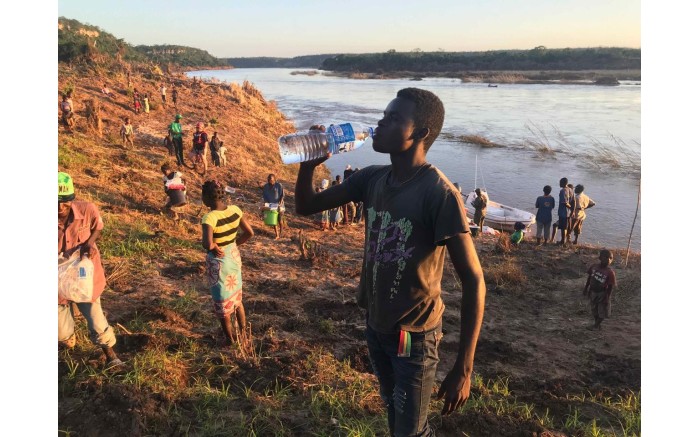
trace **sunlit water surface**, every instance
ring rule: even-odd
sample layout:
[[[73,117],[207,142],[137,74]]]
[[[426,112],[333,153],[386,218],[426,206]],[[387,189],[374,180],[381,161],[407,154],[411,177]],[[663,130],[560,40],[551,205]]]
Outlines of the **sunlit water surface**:
[[[464,191],[485,186],[491,199],[507,205],[535,212],[534,204],[544,185],[551,185],[556,198],[559,178],[566,177],[574,184],[584,184],[586,193],[597,203],[588,213],[580,241],[617,248],[626,248],[635,213],[641,169],[641,86],[639,82],[624,82],[619,86],[569,85],[531,85],[499,84],[494,88],[482,83],[463,83],[458,79],[432,78],[415,81],[406,79],[374,80],[351,79],[324,75],[291,75],[292,69],[234,69],[189,72],[190,76],[240,83],[246,80],[254,84],[268,100],[274,100],[281,111],[302,131],[314,124],[327,124],[354,121],[375,126],[385,107],[400,89],[407,87],[425,88],[437,94],[445,104],[446,114],[443,130],[427,155],[428,161],[440,168],[449,179],[460,184]],[[348,163],[354,168],[389,163],[389,157],[375,152],[369,147],[334,156],[325,163],[334,175],[341,174]],[[495,143],[498,147],[485,147],[467,143],[461,136],[477,135]],[[641,210],[632,235],[631,249],[640,250]]]

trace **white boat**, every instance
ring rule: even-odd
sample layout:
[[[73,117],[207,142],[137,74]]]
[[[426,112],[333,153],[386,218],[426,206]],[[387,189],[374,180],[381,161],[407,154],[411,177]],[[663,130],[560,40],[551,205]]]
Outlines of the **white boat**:
[[[529,212],[519,209],[500,204],[489,199],[485,191],[481,190],[482,194],[488,199],[487,207],[484,221],[484,225],[488,226],[500,231],[504,231],[513,232],[515,223],[522,222],[526,229],[535,223],[535,215]],[[473,191],[466,196],[465,205],[465,209],[468,217],[473,219],[475,210],[471,203],[476,197],[476,193]]]

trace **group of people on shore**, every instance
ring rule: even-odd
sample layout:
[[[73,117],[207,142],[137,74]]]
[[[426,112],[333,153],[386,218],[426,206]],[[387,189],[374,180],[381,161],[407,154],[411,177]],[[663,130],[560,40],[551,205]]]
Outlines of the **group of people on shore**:
[[[578,240],[583,228],[583,223],[586,218],[585,210],[593,207],[597,204],[583,192],[585,188],[581,183],[574,187],[565,177],[560,179],[559,204],[557,211],[557,220],[553,222],[552,217],[552,212],[557,204],[555,199],[551,194],[553,188],[549,185],[544,186],[542,196],[537,197],[535,204],[537,210],[535,218],[536,226],[536,245],[540,245],[554,242],[558,228],[561,234],[560,245],[565,245],[569,243],[578,244]],[[476,188],[474,197],[471,204],[474,208],[473,220],[477,235],[483,232],[483,225],[489,200],[480,188]],[[516,222],[515,230],[511,236],[511,242],[517,245],[523,241],[526,227],[522,222]],[[573,233],[574,238],[572,243],[571,237]]]
[[[317,213],[314,217],[314,221],[319,229],[323,231],[331,230],[336,231],[342,225],[356,226],[362,222],[363,216],[362,202],[355,202],[351,201],[346,204]],[[338,185],[347,181],[349,177],[360,170],[359,168],[353,169],[349,164],[345,169],[342,181],[338,174],[330,185],[328,179],[323,179],[320,185],[315,188],[316,192],[320,192],[332,186]]]
[[[583,228],[583,223],[586,218],[585,210],[593,207],[597,204],[584,193],[585,187],[581,184],[574,186],[568,182],[568,177],[560,178],[559,205],[557,210],[558,220],[552,224],[552,211],[557,203],[551,195],[552,187],[547,184],[543,189],[543,195],[536,198],[535,207],[537,208],[536,223],[537,230],[536,234],[537,246],[549,242],[553,244],[558,227],[561,234],[561,238],[558,244],[565,245],[571,242],[571,233],[575,236],[572,244],[576,245]]]

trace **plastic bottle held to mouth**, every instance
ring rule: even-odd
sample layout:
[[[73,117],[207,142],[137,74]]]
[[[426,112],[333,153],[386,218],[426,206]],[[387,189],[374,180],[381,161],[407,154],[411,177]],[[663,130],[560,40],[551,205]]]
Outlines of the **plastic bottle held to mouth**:
[[[299,132],[282,136],[278,140],[281,158],[284,164],[293,164],[323,157],[329,152],[335,154],[351,151],[359,148],[367,144],[371,145],[375,129],[353,122],[329,126],[325,132],[315,130],[306,132]]]

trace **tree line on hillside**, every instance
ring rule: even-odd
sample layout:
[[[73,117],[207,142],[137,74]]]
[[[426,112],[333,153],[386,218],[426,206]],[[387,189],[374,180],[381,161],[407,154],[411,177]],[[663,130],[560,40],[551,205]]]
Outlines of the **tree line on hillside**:
[[[226,66],[226,61],[212,56],[206,51],[200,49],[175,45],[133,46],[122,39],[118,38],[96,26],[82,23],[76,20],[60,17],[58,21],[58,58],[59,62],[69,63],[98,56],[107,56],[118,61],[135,62],[149,62],[157,64],[172,64],[184,67],[197,67]]]
[[[325,59],[322,64],[322,69],[332,71],[373,73],[379,71],[387,72],[396,71],[433,72],[484,71],[573,70],[634,70],[641,69],[641,49],[621,48],[582,48],[548,49],[542,45],[530,50],[509,50],[478,52],[423,52],[419,49],[409,52],[399,52],[392,50],[382,53],[358,54],[341,54]]]
[[[424,52],[418,49],[408,52],[399,52],[392,50],[383,53],[306,55],[289,58],[269,57],[216,58],[204,50],[178,45],[144,45],[134,46],[97,27],[71,19],[60,17],[58,21],[58,61],[69,63],[83,59],[93,59],[98,56],[106,56],[118,61],[150,63],[164,65],[175,65],[186,68],[232,66],[238,68],[316,68],[330,71],[371,73],[408,71],[415,72],[513,71],[544,71],[559,70],[570,71],[593,70],[641,70],[641,49],[625,48],[575,48],[551,49],[541,46],[528,50],[506,50],[479,52]]]

